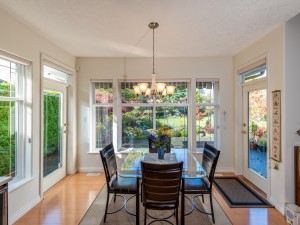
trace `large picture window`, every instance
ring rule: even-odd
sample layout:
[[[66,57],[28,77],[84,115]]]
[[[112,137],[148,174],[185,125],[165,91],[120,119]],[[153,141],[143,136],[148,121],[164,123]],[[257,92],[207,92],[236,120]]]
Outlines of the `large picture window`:
[[[0,57],[0,176],[9,176],[13,177],[15,181],[22,179],[25,175],[25,167],[26,161],[25,152],[25,124],[26,120],[25,107],[25,85],[26,65],[21,64]]]
[[[100,149],[112,142],[113,134],[113,86],[112,82],[92,82],[93,97],[92,102],[93,100],[92,106],[93,120],[92,124],[93,126],[93,141],[95,149]]]
[[[217,123],[218,97],[218,81],[208,81],[204,82],[200,81],[196,81],[196,97],[195,101],[196,113],[196,148],[201,150],[204,146],[204,143],[207,142],[208,144],[215,145],[217,131],[216,127]]]
[[[93,114],[92,125],[95,150],[101,149],[111,142],[113,142],[113,134],[117,136],[114,138],[118,151],[127,150],[133,148],[149,148],[149,143],[148,139],[149,133],[149,129],[158,129],[164,126],[168,126],[171,131],[171,148],[181,149],[196,145],[196,149],[190,151],[201,150],[206,142],[216,146],[218,138],[218,110],[219,106],[218,97],[218,92],[219,84],[217,80],[202,80],[198,79],[195,83],[197,87],[193,86],[193,93],[191,93],[191,83],[186,81],[164,82],[168,85],[172,85],[176,87],[174,94],[171,96],[161,96],[149,97],[135,94],[133,88],[139,82],[122,81],[118,83],[118,90],[113,91],[113,82],[92,82],[92,96],[93,100],[92,109]],[[190,134],[191,130],[195,130],[196,134]],[[189,115],[196,115],[190,120]],[[190,112],[191,106],[195,114]],[[113,120],[113,110],[115,110],[114,114],[115,118]],[[116,126],[112,125],[114,120]],[[116,101],[112,102],[115,97]]]
[[[157,96],[154,98],[141,95],[137,96],[134,93],[133,86],[137,84],[136,82],[121,82],[120,84],[122,117],[121,144],[122,148],[148,148],[148,129],[157,129],[165,125],[167,125],[171,130],[172,135],[171,142],[171,148],[187,148],[188,144],[188,114],[189,110],[188,97],[188,82],[166,82],[167,85],[172,85],[176,86],[175,93],[171,96]]]

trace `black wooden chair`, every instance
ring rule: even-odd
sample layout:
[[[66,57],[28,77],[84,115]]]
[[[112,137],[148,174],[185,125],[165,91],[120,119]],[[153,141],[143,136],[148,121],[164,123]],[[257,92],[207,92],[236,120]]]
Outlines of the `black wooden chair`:
[[[184,220],[184,204],[185,195],[188,194],[195,194],[195,195],[192,200],[193,207],[199,211],[212,216],[212,220],[214,224],[215,222],[212,199],[212,186],[213,184],[215,171],[217,164],[220,152],[220,151],[211,146],[206,143],[205,142],[203,154],[202,165],[203,168],[206,172],[206,176],[205,178],[201,178],[185,179],[182,180],[181,197],[182,204],[181,205],[182,209],[181,207],[182,212],[181,214],[182,218],[180,219]],[[205,212],[198,208],[194,200],[197,197],[202,195],[202,200],[204,203],[204,199],[203,195],[208,193],[210,200],[211,211],[209,212]]]
[[[117,165],[115,153],[114,148],[112,143],[104,147],[101,151],[100,149],[100,154],[106,178],[107,192],[106,206],[105,210],[104,223],[106,222],[106,218],[107,214],[115,213],[121,210],[125,206],[126,211],[130,214],[135,215],[129,212],[128,212],[126,208],[126,204],[127,200],[122,194],[131,194],[136,195],[136,203],[137,211],[138,213],[139,202],[138,198],[139,188],[139,183],[137,178],[127,178],[118,176],[117,171]],[[124,198],[124,204],[118,209],[112,212],[107,212],[108,208],[109,198],[110,193],[114,193],[114,203],[116,200],[116,195],[120,196]],[[140,218],[136,215],[137,219]]]
[[[156,141],[152,141],[148,136],[149,151],[149,153],[157,153]]]
[[[144,224],[146,225],[147,214],[147,209],[156,210],[175,210],[176,224],[178,224],[178,214],[179,196],[181,181],[182,170],[183,166],[183,162],[171,164],[153,164],[145,162],[141,162],[142,174],[142,201],[145,208],[144,219]],[[171,217],[161,218],[155,218],[151,216],[154,219],[151,223],[155,221],[165,221],[171,223],[167,219]]]

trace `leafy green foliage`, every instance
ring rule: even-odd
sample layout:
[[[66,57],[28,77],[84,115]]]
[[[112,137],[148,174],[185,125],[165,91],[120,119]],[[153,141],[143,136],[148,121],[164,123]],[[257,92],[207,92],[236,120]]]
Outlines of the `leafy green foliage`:
[[[15,105],[14,101],[0,101],[0,176],[10,175],[14,176],[15,166],[16,143],[15,136]],[[0,92],[1,96],[9,97],[11,88],[14,88],[8,83],[4,82],[0,84]]]
[[[44,155],[50,154],[59,149],[60,145],[61,128],[60,125],[60,93],[55,91],[47,91],[46,95],[44,92]]]

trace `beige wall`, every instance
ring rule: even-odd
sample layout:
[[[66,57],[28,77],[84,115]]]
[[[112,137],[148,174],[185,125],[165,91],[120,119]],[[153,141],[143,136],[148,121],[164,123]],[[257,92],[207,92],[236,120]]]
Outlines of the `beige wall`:
[[[156,58],[156,66],[157,78],[174,79],[190,79],[195,82],[195,78],[216,78],[220,80],[220,110],[219,108],[220,116],[219,122],[220,128],[220,137],[219,146],[222,152],[218,166],[218,170],[233,171],[233,125],[233,86],[231,74],[232,74],[232,57],[221,57],[219,58]],[[78,75],[78,145],[79,171],[98,171],[101,167],[101,163],[99,158],[99,154],[87,154],[90,149],[90,89],[90,79],[112,79],[116,84],[118,79],[150,79],[152,70],[152,58],[127,58],[126,63],[126,71],[124,71],[124,58],[78,58],[78,64],[80,68]],[[118,129],[120,121],[114,119],[116,129]],[[228,112],[224,120],[223,111]],[[189,122],[189,128],[193,123],[193,118]],[[113,145],[117,146],[116,141]]]
[[[284,94],[283,98],[284,104],[284,116],[283,139],[285,140],[284,144],[283,149],[285,149],[285,169],[286,173],[285,180],[286,187],[285,191],[286,201],[289,202],[295,202],[295,198],[294,179],[294,146],[300,146],[300,138],[295,132],[300,129],[300,118],[299,114],[300,110],[299,98],[300,94],[300,77],[299,73],[300,69],[300,13],[285,24],[285,41],[284,39],[285,47],[285,74],[283,82],[284,88]]]
[[[264,55],[267,55],[268,79],[268,102],[270,107],[271,100],[270,93],[275,90],[282,90],[282,95],[284,95],[283,78],[284,80],[284,30],[283,26],[280,26],[241,52],[234,56],[233,61],[234,72],[233,77],[235,81],[235,116],[236,120],[234,121],[236,125],[235,140],[236,145],[235,148],[235,155],[236,169],[237,173],[242,174],[242,163],[239,159],[243,157],[241,149],[242,149],[241,141],[242,139],[240,131],[242,126],[242,116],[241,103],[242,89],[236,74],[236,70]],[[283,212],[285,200],[285,190],[286,188],[285,183],[286,171],[284,165],[286,162],[286,149],[283,148],[284,144],[282,144],[282,163],[279,164],[279,170],[273,169],[274,165],[274,161],[271,161],[271,168],[268,173],[269,185],[268,195],[269,199],[276,207],[279,211]],[[269,121],[271,121],[270,110],[268,115]],[[285,117],[284,110],[282,116]],[[282,143],[285,141],[283,136]],[[271,146],[270,141],[268,146]]]
[[[28,182],[9,192],[9,216],[10,224],[16,220],[41,200],[40,185],[40,157],[41,148],[40,144],[41,136],[41,126],[40,122],[41,118],[41,99],[40,97],[41,93],[40,64],[40,54],[44,53],[73,68],[75,64],[75,58],[35,32],[31,29],[12,17],[0,8],[0,25],[1,29],[0,42],[0,49],[1,49],[29,60],[32,62],[32,140],[32,177],[28,181]]]

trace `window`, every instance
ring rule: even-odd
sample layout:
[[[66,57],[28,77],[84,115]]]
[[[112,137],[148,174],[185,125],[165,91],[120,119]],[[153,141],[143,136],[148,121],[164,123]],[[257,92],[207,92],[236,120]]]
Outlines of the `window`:
[[[218,97],[217,99],[218,93],[218,82],[214,81],[209,81],[205,82],[197,81],[196,84],[196,97],[195,101],[196,113],[196,148],[201,150],[204,146],[204,143],[207,142],[207,143],[215,146],[217,129],[216,128],[217,123]]]
[[[171,144],[172,148],[188,148],[188,114],[189,110],[188,97],[188,82],[166,82],[167,85],[172,85],[176,86],[175,92],[171,97],[167,96],[158,96],[155,98],[147,97],[142,95],[136,96],[133,91],[133,86],[137,84],[137,82],[121,82],[120,84],[121,102],[122,128],[120,136],[121,136],[121,146],[125,148],[133,147],[136,148],[148,148],[148,129],[157,129],[165,125],[169,126],[172,133]]]
[[[267,77],[266,66],[266,58],[264,58],[260,60],[247,66],[243,68],[238,70],[237,73],[239,74],[241,83],[245,83],[262,78]]]
[[[25,177],[26,163],[29,164],[29,161],[26,161],[26,149],[25,136],[30,137],[30,135],[25,133],[26,113],[25,104],[26,98],[25,94],[26,72],[28,69],[28,65],[24,65],[4,58],[0,58],[0,176],[12,176],[15,182]]]
[[[112,142],[113,134],[113,86],[112,82],[92,82],[92,90],[93,96],[92,103],[93,123],[92,121],[93,131],[93,140],[94,146],[93,148],[97,149],[101,149],[107,145]]]

